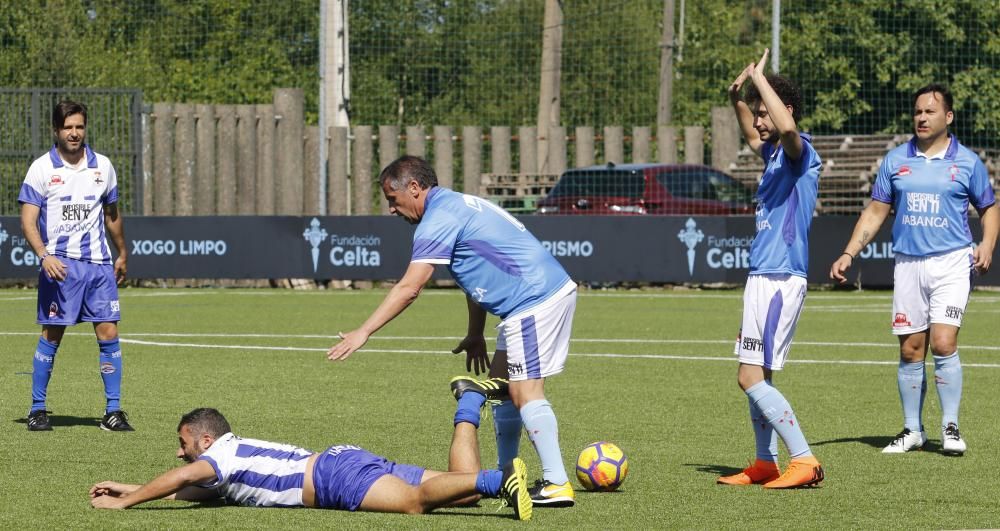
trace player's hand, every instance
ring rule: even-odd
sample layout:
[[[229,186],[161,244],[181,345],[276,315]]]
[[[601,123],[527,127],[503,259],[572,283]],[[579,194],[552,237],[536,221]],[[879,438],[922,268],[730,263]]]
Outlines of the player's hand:
[[[854,260],[851,255],[844,253],[832,264],[830,272],[830,278],[837,281],[838,283],[843,284],[847,282],[847,278],[844,274],[851,266]]]
[[[103,481],[92,486],[89,492],[90,497],[93,498],[104,496],[115,498],[124,496],[133,490],[129,488],[125,485],[111,481]]]
[[[92,497],[90,503],[93,508],[104,509],[115,509],[120,510],[126,508],[121,499],[117,497],[103,495]]]
[[[42,268],[50,279],[57,281],[63,281],[66,277],[66,265],[62,262],[54,255],[48,255],[42,260],[41,264]]]
[[[974,248],[973,255],[974,262],[973,264],[975,271],[979,274],[984,274],[988,272],[991,265],[994,248],[982,243]]]
[[[328,350],[327,355],[328,360],[335,361],[343,360],[365,345],[370,335],[360,330],[355,330],[347,333],[337,333],[342,342],[335,345]]]
[[[119,255],[114,264],[114,269],[116,280],[118,285],[122,284],[126,278],[127,270],[127,264],[126,266],[127,259],[124,255]]]
[[[765,69],[769,53],[769,49],[766,47],[760,59],[757,63],[753,65],[754,67],[752,71],[752,77],[755,82],[760,80],[765,77]]]
[[[754,65],[751,63],[745,67],[729,87],[728,92],[732,101],[736,101],[739,100],[741,90],[745,82],[750,76]]]
[[[490,360],[487,352],[485,338],[481,335],[476,336],[466,336],[452,352],[457,354],[463,351],[467,352],[466,359],[466,365],[467,371],[471,372],[474,370],[476,375],[488,372],[490,365]]]

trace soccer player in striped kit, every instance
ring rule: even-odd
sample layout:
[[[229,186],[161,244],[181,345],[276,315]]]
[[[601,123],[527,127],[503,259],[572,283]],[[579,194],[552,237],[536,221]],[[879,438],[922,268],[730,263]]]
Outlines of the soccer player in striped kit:
[[[921,419],[926,387],[925,360],[928,346],[933,354],[935,382],[942,409],[942,452],[961,456],[968,446],[960,434],[958,417],[963,383],[957,340],[971,289],[973,275],[988,272],[1000,227],[1000,214],[985,166],[975,153],[962,145],[947,129],[954,119],[953,98],[946,86],[931,84],[917,90],[913,97],[913,138],[885,155],[872,190],[872,200],[862,213],[843,253],[831,266],[830,277],[844,284],[846,271],[873,238],[892,210],[896,211],[892,232],[895,256],[892,333],[898,337],[900,356],[896,379],[903,410],[904,428],[882,451],[892,455],[922,448],[928,439]],[[983,241],[974,249],[967,214],[970,204],[978,211],[983,229]]]
[[[52,113],[54,144],[49,152],[35,160],[29,169],[19,195],[23,235],[40,260],[37,312],[37,323],[43,326],[33,359],[32,402],[27,421],[28,431],[47,431],[52,429],[46,406],[47,390],[57,351],[67,327],[85,321],[93,323],[99,349],[99,369],[105,386],[106,408],[99,427],[111,431],[133,431],[120,404],[122,358],[117,323],[121,319],[117,286],[125,279],[127,258],[122,217],[117,207],[118,193],[116,172],[108,158],[93,151],[86,143],[87,109],[84,104],[65,100],[55,106]],[[104,233],[109,234],[119,253],[114,261]]]
[[[422,514],[442,506],[474,502],[481,497],[502,498],[513,508],[517,520],[530,520],[533,505],[527,492],[524,461],[516,459],[502,470],[483,470],[476,472],[441,472],[393,462],[353,445],[334,445],[320,453],[290,445],[240,437],[234,434],[227,419],[215,408],[198,408],[182,416],[178,426],[179,447],[176,456],[188,463],[164,473],[143,485],[103,481],[90,488],[91,505],[96,508],[123,509],[152,500],[163,499],[190,501],[226,500],[230,504],[258,507],[307,507],[342,510]],[[475,449],[478,444],[474,430],[457,433],[452,444]]]
[[[824,472],[808,445],[792,406],[773,384],[772,375],[783,368],[805,299],[808,262],[808,236],[816,200],[821,159],[810,143],[810,137],[796,128],[802,109],[801,93],[791,81],[780,76],[764,75],[768,54],[766,49],[758,63],[748,65],[729,87],[729,95],[747,144],[765,161],[765,167],[756,196],[756,235],[750,250],[750,270],[745,288],[742,326],[735,350],[739,362],[737,382],[747,397],[756,446],[756,460],[741,472],[717,478],[719,484],[736,485],[760,484],[765,488],[789,488],[813,485],[823,480]],[[791,459],[784,473],[778,471],[778,437],[784,441]],[[751,83],[745,101],[740,96],[742,85],[749,79]]]

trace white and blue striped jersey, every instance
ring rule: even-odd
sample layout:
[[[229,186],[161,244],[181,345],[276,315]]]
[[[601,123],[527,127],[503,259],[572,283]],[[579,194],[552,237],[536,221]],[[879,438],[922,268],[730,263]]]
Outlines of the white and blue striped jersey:
[[[104,206],[116,203],[118,199],[117,178],[115,170],[108,158],[94,152],[85,143],[85,163],[75,168],[68,165],[61,159],[55,146],[47,153],[34,161],[28,171],[18,197],[19,203],[31,204],[40,207],[38,225],[47,254],[101,264],[112,264],[112,257],[105,235]]]
[[[811,136],[805,133],[800,133],[803,149],[798,160],[789,160],[780,144],[765,143],[762,147],[762,154],[766,165],[756,196],[756,236],[751,246],[750,259],[750,274],[789,274],[806,278],[808,267],[808,237],[817,197],[819,174],[822,167],[821,159],[811,144]]]
[[[411,261],[446,265],[459,286],[486,311],[503,318],[516,312],[528,310],[555,294],[570,281],[570,277],[559,263],[521,223],[507,212],[487,200],[434,186],[427,194],[423,216],[415,231]]]
[[[219,490],[229,503],[256,507],[295,507],[303,505],[302,494],[307,460],[314,452],[291,445],[241,438],[228,432],[217,440],[197,459],[206,461],[214,467],[217,476],[215,481],[200,486]]]
[[[872,199],[892,205],[896,214],[892,231],[894,252],[919,257],[937,255],[972,246],[972,239],[968,219],[968,208],[971,203],[977,210],[988,207],[997,202],[985,166],[976,154],[960,144],[954,136],[950,136],[949,147],[942,153],[929,156],[918,150],[915,137],[908,142],[891,150],[884,158],[872,190]]]

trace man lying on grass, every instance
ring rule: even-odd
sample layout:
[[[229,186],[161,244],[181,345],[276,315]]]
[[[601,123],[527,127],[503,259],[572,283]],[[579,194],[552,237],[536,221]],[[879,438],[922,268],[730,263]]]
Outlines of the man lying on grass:
[[[123,509],[152,500],[163,499],[198,501],[225,499],[228,503],[261,507],[306,507],[415,514],[426,513],[441,506],[473,503],[481,497],[497,497],[513,507],[516,519],[529,520],[532,504],[526,488],[526,466],[519,458],[502,470],[484,470],[477,472],[441,472],[393,462],[353,445],[335,445],[320,453],[289,445],[241,438],[233,434],[228,422],[218,410],[200,407],[183,416],[178,426],[179,448],[176,456],[186,461],[186,465],[168,471],[142,486],[109,481],[99,482],[90,489],[91,505],[96,508]],[[457,423],[451,448],[478,449],[476,429],[466,422]]]

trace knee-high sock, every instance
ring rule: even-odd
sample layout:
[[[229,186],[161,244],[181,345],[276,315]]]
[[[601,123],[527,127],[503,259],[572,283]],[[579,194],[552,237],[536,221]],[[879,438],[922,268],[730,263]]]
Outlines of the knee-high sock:
[[[963,380],[962,367],[957,350],[952,356],[934,356],[936,386],[942,410],[942,427],[946,427],[949,422],[958,425],[958,418],[961,399]]]
[[[756,458],[760,460],[777,462],[778,458],[778,451],[777,434],[770,424],[764,416],[762,411],[756,406],[752,400],[748,397],[750,417],[754,432],[756,447]]]
[[[106,402],[106,413],[120,409],[120,393],[122,377],[122,355],[118,338],[110,340],[98,340],[100,352],[99,359],[99,366],[105,390]]]
[[[46,409],[47,387],[50,379],[54,364],[54,359],[59,345],[40,337],[33,358],[32,387],[32,401],[31,412]]]
[[[496,497],[500,493],[503,472],[500,470],[482,470],[477,474],[476,485],[477,492],[485,496]]]
[[[556,417],[549,402],[545,400],[534,400],[524,405],[520,410],[521,418],[529,437],[539,456],[543,471],[543,479],[556,484],[564,484],[568,481],[561,455],[558,439],[558,427]]]
[[[785,443],[791,458],[795,458],[813,455],[790,405],[783,395],[766,381],[761,381],[745,391],[752,404],[762,412],[764,417]]]
[[[522,422],[520,413],[511,400],[507,400],[493,407],[493,414],[498,456],[498,468],[502,467],[518,455],[521,435]]]
[[[454,419],[455,426],[461,422],[467,422],[472,424],[478,429],[480,422],[480,411],[482,406],[486,400],[486,396],[473,392],[465,392],[458,401],[458,403]]]
[[[923,430],[921,417],[924,398],[926,391],[925,365],[923,361],[910,363],[900,360],[897,372],[897,378],[904,419],[904,428],[908,429],[913,432],[918,432]]]

